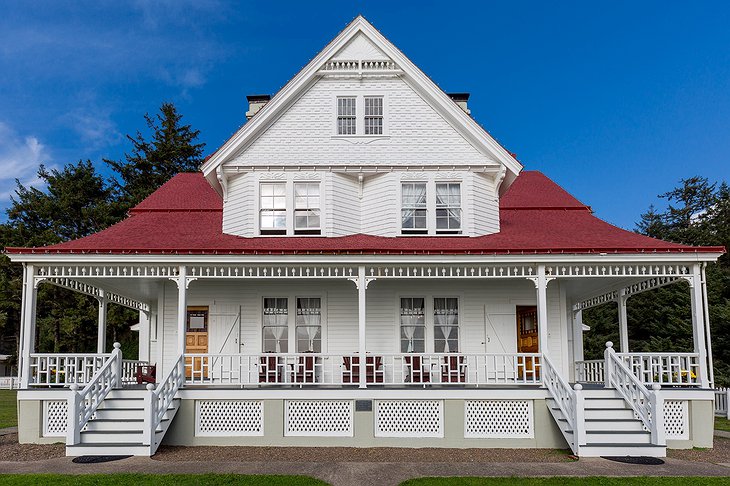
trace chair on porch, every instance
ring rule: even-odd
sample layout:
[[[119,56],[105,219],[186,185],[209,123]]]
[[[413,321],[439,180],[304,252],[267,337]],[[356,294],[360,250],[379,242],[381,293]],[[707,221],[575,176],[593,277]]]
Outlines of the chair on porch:
[[[282,366],[279,366],[279,357],[271,355],[273,356],[264,356],[260,357],[259,372],[259,383],[284,383]]]
[[[316,383],[316,363],[318,358],[314,356],[300,356],[297,363],[294,367],[293,374],[295,383],[304,384],[312,384]]]
[[[144,364],[140,364],[136,366],[135,375],[136,383],[141,385],[142,384],[149,383],[156,384],[156,365]]]
[[[453,355],[455,356],[445,356],[441,365],[441,383],[466,383],[466,373],[467,367],[464,356]]]
[[[366,378],[366,383],[384,383],[384,378],[383,361],[382,356],[367,356],[365,370]],[[344,367],[342,375],[342,379],[343,383],[359,383],[360,379],[360,371],[359,356],[343,356],[343,363]]]
[[[404,358],[406,366],[406,371],[405,382],[418,383],[430,383],[431,379],[431,373],[430,364],[424,362],[423,356],[405,356]]]

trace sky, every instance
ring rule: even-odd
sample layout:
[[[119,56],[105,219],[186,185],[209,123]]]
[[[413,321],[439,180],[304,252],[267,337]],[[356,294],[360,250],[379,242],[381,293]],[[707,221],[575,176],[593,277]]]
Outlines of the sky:
[[[730,179],[730,2],[630,1],[571,1],[447,2],[345,1],[249,2],[162,0],[65,2],[0,0],[0,211],[9,206],[15,178],[28,185],[38,184],[36,173],[40,163],[56,168],[88,158],[106,175],[111,174],[101,159],[121,159],[131,146],[124,136],[145,128],[143,114],[156,112],[163,101],[173,101],[188,124],[199,130],[209,155],[244,123],[248,94],[275,93],[357,15],[362,14],[446,92],[469,92],[472,115],[529,170],[543,171],[609,222],[631,230],[650,204],[663,207],[657,196],[674,188],[680,179],[700,175],[717,182]]]

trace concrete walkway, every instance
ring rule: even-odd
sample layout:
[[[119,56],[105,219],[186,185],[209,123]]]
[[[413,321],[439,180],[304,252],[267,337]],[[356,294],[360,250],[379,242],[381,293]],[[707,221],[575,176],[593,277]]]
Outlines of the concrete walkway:
[[[98,464],[73,464],[70,457],[28,462],[0,462],[0,473],[51,473],[74,474],[111,473],[196,474],[207,473],[268,474],[291,474],[311,476],[325,481],[335,486],[374,484],[386,486],[398,484],[407,479],[428,476],[486,476],[497,477],[520,476],[524,477],[551,476],[730,476],[730,464],[724,465],[668,459],[664,465],[648,466],[625,464],[598,458],[559,463],[381,463],[345,462],[337,463],[239,462],[183,462],[159,461],[143,457],[133,457],[122,460]]]
[[[714,432],[714,436],[725,438],[730,438],[730,432],[718,430],[715,430]]]

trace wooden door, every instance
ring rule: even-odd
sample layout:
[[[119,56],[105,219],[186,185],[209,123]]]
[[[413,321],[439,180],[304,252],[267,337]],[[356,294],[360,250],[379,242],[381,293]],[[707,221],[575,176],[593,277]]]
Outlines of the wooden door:
[[[539,353],[538,331],[537,310],[537,306],[517,306],[516,311],[517,335],[517,349],[518,353]],[[539,375],[539,369],[535,365],[532,358],[526,358],[523,363],[524,369],[520,369],[520,376],[531,379],[533,372],[537,378]]]
[[[208,353],[208,344],[209,340],[208,331],[208,326],[209,314],[208,307],[191,307],[187,308],[186,331],[186,353],[195,354],[204,354]],[[186,378],[203,379],[208,377],[208,358],[186,358]]]

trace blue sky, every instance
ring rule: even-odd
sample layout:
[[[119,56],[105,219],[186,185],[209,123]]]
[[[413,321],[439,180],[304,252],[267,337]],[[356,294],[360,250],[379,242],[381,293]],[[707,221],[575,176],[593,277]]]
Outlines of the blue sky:
[[[199,129],[210,154],[245,121],[246,94],[274,93],[360,12],[447,92],[470,91],[472,115],[529,169],[542,170],[610,222],[631,229],[641,213],[682,178],[700,175],[715,180],[730,180],[730,2],[437,2],[427,1],[209,2],[177,1],[3,2],[0,26],[0,208],[7,208],[14,177],[32,185],[39,162],[54,167],[89,158],[107,173],[101,158],[121,158],[130,147],[123,136],[144,127],[142,114],[155,112],[162,101],[174,101],[188,123]]]

